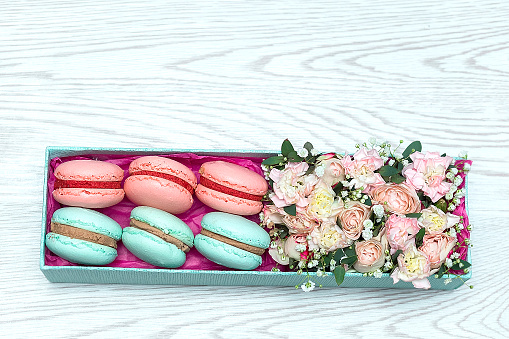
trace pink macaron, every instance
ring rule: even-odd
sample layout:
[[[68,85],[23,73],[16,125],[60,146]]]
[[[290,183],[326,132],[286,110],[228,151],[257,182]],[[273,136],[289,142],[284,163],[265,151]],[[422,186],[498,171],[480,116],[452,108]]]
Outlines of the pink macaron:
[[[72,160],[61,164],[57,166],[54,172],[55,178],[54,189],[52,193],[55,200],[64,205],[70,206],[90,208],[105,208],[119,203],[124,198],[124,191],[121,186],[121,182],[124,176],[124,171],[118,166],[114,164],[102,161],[90,160]]]
[[[197,179],[193,172],[186,166],[174,160],[157,156],[145,156],[132,161],[129,167],[129,176],[124,183],[124,189],[128,199],[137,205],[147,206],[157,208],[173,214],[177,214],[185,212],[190,209],[193,203],[193,192],[197,185]]]
[[[262,200],[268,189],[268,185],[265,179],[257,173],[247,168],[232,163],[221,161],[204,162],[199,170],[200,176],[200,182],[196,189],[196,195],[199,200],[208,206],[220,211],[226,212],[239,215],[252,215],[260,212],[263,206]]]

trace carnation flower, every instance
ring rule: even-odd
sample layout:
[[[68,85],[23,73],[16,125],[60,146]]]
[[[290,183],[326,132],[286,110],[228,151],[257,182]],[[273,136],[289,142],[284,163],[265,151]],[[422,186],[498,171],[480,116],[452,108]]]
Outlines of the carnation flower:
[[[445,177],[445,172],[454,158],[447,156],[443,157],[442,158],[438,152],[428,152],[424,154],[420,152],[415,152],[410,155],[410,159],[414,162],[403,168],[402,173],[406,179],[405,183],[417,190],[422,190],[424,194],[430,197],[432,202],[436,202],[448,192],[451,184],[444,181]]]
[[[314,228],[318,225],[317,222],[311,219],[305,215],[299,213],[295,216],[289,215],[285,213],[282,217],[282,221],[287,227],[290,233],[308,234],[312,232]]]
[[[391,275],[395,284],[400,280],[407,282],[411,282],[417,288],[429,289],[431,286],[427,278],[429,276],[437,270],[431,270],[430,263],[427,255],[420,251],[413,245],[410,246],[402,253],[397,257],[398,266]]]
[[[280,209],[274,205],[265,205],[261,213],[263,216],[262,224],[266,226],[268,228],[273,228],[275,224],[280,224],[284,223],[282,218],[285,213],[282,209]]]
[[[351,239],[347,238],[345,234],[338,225],[332,222],[325,222],[319,227],[315,228],[311,234],[311,240],[309,243],[310,248],[313,249],[317,248],[326,250],[328,252],[334,251],[339,248],[349,247],[353,242]]]
[[[424,236],[422,245],[419,249],[421,252],[427,255],[430,262],[430,268],[439,268],[445,260],[450,251],[453,249],[456,244],[456,238],[441,233],[439,234],[429,234]]]
[[[378,152],[374,149],[367,151],[363,147],[354,154],[353,158],[349,155],[347,155],[340,160],[341,164],[345,170],[345,173],[349,175],[352,179],[348,185],[356,189],[363,188],[363,193],[367,193],[372,188],[377,185],[383,184],[385,182],[379,173],[373,173],[378,169],[383,166],[384,162],[378,154]]]
[[[418,224],[426,229],[426,233],[431,234],[438,234],[458,223],[460,221],[460,217],[449,213],[445,213],[434,205],[430,205],[427,209],[422,210],[422,216]]]
[[[309,217],[321,220],[334,217],[339,213],[340,208],[342,204],[341,200],[335,196],[333,189],[322,181],[320,181],[315,187],[308,199],[307,211],[306,212]]]
[[[269,176],[274,182],[273,186],[274,194],[270,196],[271,199],[277,207],[283,207],[295,204],[299,207],[303,207],[307,206],[308,202],[306,198],[311,192],[314,186],[318,182],[318,178],[314,174],[304,175],[309,167],[307,163],[303,162],[289,162],[286,165],[284,170],[272,169]]]
[[[397,215],[393,214],[389,218],[386,223],[385,230],[388,241],[391,248],[390,253],[393,254],[399,249],[403,250],[410,246],[414,244],[414,239],[420,228],[417,223],[417,219],[413,218],[401,217]]]

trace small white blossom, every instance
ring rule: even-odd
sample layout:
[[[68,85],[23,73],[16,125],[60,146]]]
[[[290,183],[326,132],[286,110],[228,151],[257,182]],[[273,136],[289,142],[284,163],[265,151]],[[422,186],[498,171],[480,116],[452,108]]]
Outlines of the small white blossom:
[[[305,266],[305,262],[303,261],[299,261],[298,266],[299,268],[303,268]]]
[[[333,271],[335,269],[336,265],[336,261],[333,259],[331,259],[330,264],[330,270]]]
[[[262,164],[261,167],[261,168],[264,172],[268,171],[268,167],[266,165]]]
[[[454,185],[458,186],[461,185],[462,181],[463,183],[463,178],[462,180],[461,176],[456,176],[454,179]]]
[[[376,278],[381,278],[382,276],[382,271],[379,269],[377,269],[377,270],[373,272],[373,276]]]
[[[446,194],[445,197],[446,200],[452,200],[453,198],[453,194],[449,192],[449,193]]]
[[[384,163],[388,161],[390,159],[386,156],[380,156],[382,160]]]
[[[362,231],[362,237],[366,240],[368,240],[372,238],[373,237],[373,233],[371,229],[366,229]]]
[[[279,247],[277,249],[278,254],[283,255],[284,253],[283,248]]]
[[[304,252],[306,249],[306,245],[302,244],[298,244],[295,246],[295,250],[299,252]]]
[[[368,140],[369,143],[373,145],[376,145],[376,138],[372,137],[371,136]]]
[[[456,197],[452,199],[452,202],[456,205],[458,205],[460,202],[458,198]]]
[[[313,156],[317,156],[320,152],[314,148],[312,148],[311,151],[311,155]]]
[[[450,172],[454,174],[455,176],[458,172],[458,169],[454,167],[450,169]]]
[[[453,266],[453,263],[451,259],[450,258],[446,258],[445,263],[445,265],[449,268]]]
[[[450,278],[448,278],[444,280],[444,284],[446,285],[452,282],[452,279]]]
[[[394,165],[395,161],[394,159],[390,159],[388,163],[390,166]]]
[[[449,231],[449,235],[452,237],[456,237],[456,232],[454,228],[450,228]]]
[[[460,256],[460,254],[456,252],[455,252],[451,254],[450,259],[454,260],[459,258]]]
[[[309,154],[307,149],[303,148],[300,148],[297,152],[298,155],[303,158],[306,158],[308,155]]]
[[[402,161],[403,166],[407,166],[409,163],[409,161],[405,159],[405,160]]]
[[[454,173],[450,172],[447,172],[446,175],[445,175],[447,179],[452,180],[453,180],[454,176]]]
[[[265,213],[261,212],[259,214],[260,221],[262,222],[264,219],[264,214]]]
[[[363,224],[363,225],[365,229],[371,229],[373,226],[373,222],[370,220],[368,219],[364,221]]]
[[[467,151],[463,150],[458,154],[458,157],[466,159],[468,155]]]
[[[315,169],[315,173],[318,177],[322,177],[324,174],[325,170],[325,166],[322,164],[323,165],[316,166]]]
[[[455,185],[451,185],[450,190],[449,188],[449,193],[453,194],[457,189],[457,186]]]
[[[471,165],[467,163],[465,163],[463,169],[463,171],[470,171],[471,167]]]
[[[456,191],[454,195],[454,197],[461,199],[462,198],[465,196],[464,189],[463,189]]]
[[[324,255],[328,252],[323,248],[320,249],[320,254],[323,255]]]
[[[315,283],[312,281],[307,281],[307,282],[302,284],[301,287],[304,292],[308,292],[312,291],[315,287]]]
[[[384,264],[384,269],[386,270],[390,270],[393,266],[392,262],[388,261]]]
[[[382,205],[378,205],[378,204],[372,207],[373,212],[374,212],[376,217],[381,218],[384,214],[384,207]]]
[[[324,272],[320,269],[318,269],[316,273],[317,277],[322,277],[326,275],[325,272]]]
[[[451,212],[455,210],[456,209],[456,205],[452,204],[449,205],[447,210]]]

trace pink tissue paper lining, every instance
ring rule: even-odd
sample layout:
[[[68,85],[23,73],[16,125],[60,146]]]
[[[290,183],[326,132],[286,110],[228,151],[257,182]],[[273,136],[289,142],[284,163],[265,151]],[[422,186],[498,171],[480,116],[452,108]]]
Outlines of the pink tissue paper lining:
[[[49,170],[47,206],[47,222],[46,229],[49,233],[51,218],[54,212],[62,206],[52,196],[55,181],[54,170],[59,164],[67,161],[81,159],[94,159],[109,162],[120,166],[124,171],[124,181],[128,176],[129,164],[135,159],[142,156],[127,156],[96,154],[90,155],[54,158],[50,161]],[[249,157],[201,156],[191,153],[179,153],[181,154],[159,155],[178,161],[191,169],[199,180],[199,169],[202,163],[210,161],[221,160],[241,165],[262,175],[261,164],[263,158]],[[187,224],[196,236],[201,230],[201,220],[204,215],[215,210],[200,202],[195,196],[194,202],[190,210],[177,216]],[[105,266],[128,268],[161,268],[147,263],[139,259],[127,250],[120,240],[117,247],[118,256],[112,263]],[[125,198],[120,203],[110,207],[96,210],[110,217],[119,223],[122,228],[129,227],[130,211],[137,206]],[[187,255],[186,263],[178,269],[199,270],[232,270],[206,259],[193,247]],[[49,266],[73,266],[77,265],[57,256],[45,248],[45,264]],[[266,250],[262,257],[262,264],[255,270],[260,271],[270,271],[276,264]],[[247,219],[260,223],[259,214],[247,217]],[[279,268],[284,270],[285,266]]]

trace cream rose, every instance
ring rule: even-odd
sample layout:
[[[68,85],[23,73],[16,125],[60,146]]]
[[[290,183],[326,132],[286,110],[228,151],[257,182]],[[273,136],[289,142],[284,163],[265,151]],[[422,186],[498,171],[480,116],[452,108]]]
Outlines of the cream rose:
[[[371,215],[371,208],[364,204],[357,201],[348,201],[345,205],[340,211],[338,215],[338,219],[345,234],[349,239],[356,240],[359,238],[363,230],[363,225],[365,220],[369,219]]]
[[[384,265],[385,261],[385,251],[388,245],[387,240],[384,233],[382,231],[377,237],[369,240],[356,242],[356,248],[357,261],[353,264],[354,269],[361,273],[372,272],[380,268]]]
[[[283,222],[283,218],[284,211],[274,205],[265,205],[263,209],[263,225],[264,225],[268,228],[273,228],[275,224],[282,224]]]
[[[331,222],[324,222],[319,227],[315,228],[311,234],[311,239],[312,239],[309,243],[310,249],[324,249],[328,252],[333,251],[339,248],[349,247],[353,242],[351,239],[347,238],[345,234],[335,223]]]
[[[287,226],[290,233],[297,234],[295,233],[302,234],[308,234],[312,232],[318,225],[315,221],[309,218],[305,215],[297,214],[297,216],[293,216],[286,214],[282,217],[283,223]]]
[[[425,228],[427,234],[440,234],[445,230],[451,227],[460,221],[460,217],[449,213],[445,213],[440,209],[433,205],[430,205],[430,207],[426,209],[422,210],[422,218],[420,218],[419,225]]]
[[[323,176],[322,176],[321,180],[328,185],[333,187],[335,185],[339,182],[345,180],[345,170],[342,165],[340,160],[336,158],[332,158],[320,162],[317,166],[323,166],[324,170]]]
[[[421,208],[421,203],[414,188],[402,184],[386,183],[387,184],[380,185],[374,188],[369,194],[374,204],[382,204],[385,208],[389,212],[401,215],[420,212]]]
[[[282,241],[278,239],[271,246],[268,251],[269,255],[278,263],[282,265],[288,265],[289,263],[289,257],[285,254],[284,249],[285,244],[284,246],[285,241]]]
[[[307,234],[291,234],[286,240],[284,244],[284,253],[289,257],[298,260],[304,259],[303,256],[305,257],[305,253],[308,247]],[[302,248],[302,251],[298,250]]]
[[[334,192],[331,187],[322,181],[320,181],[315,187],[312,193],[308,199],[309,203],[308,204],[306,213],[310,218],[322,220],[335,217],[339,212],[342,202],[336,197]]]
[[[429,234],[424,236],[422,246],[418,249],[427,255],[430,262],[430,268],[439,268],[445,260],[450,251],[453,249],[456,243],[456,238],[448,236],[444,234],[439,234],[429,235]]]

